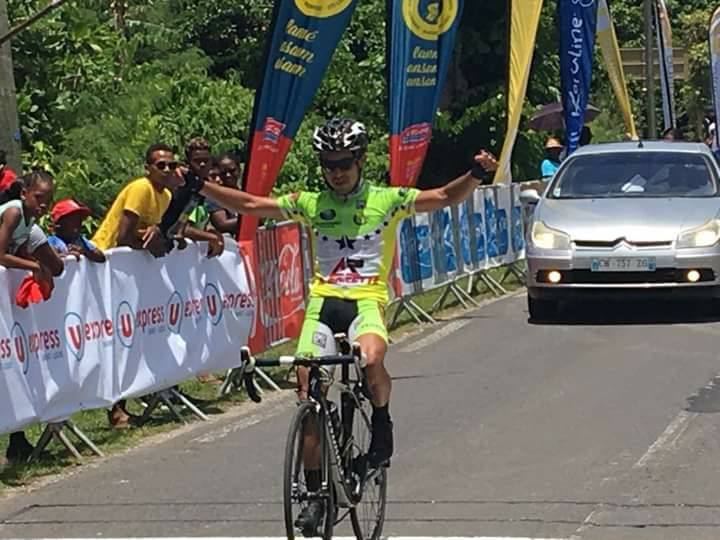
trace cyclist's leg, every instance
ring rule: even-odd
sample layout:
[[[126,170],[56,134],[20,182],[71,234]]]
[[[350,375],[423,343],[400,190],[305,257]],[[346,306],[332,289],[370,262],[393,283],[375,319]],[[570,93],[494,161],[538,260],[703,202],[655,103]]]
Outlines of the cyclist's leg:
[[[323,298],[311,298],[308,303],[296,353],[299,356],[317,356],[337,353],[333,331],[321,321]],[[321,487],[321,450],[317,425],[308,422],[304,427],[303,434],[303,466],[307,490],[311,492],[318,492]],[[324,514],[324,505],[319,501],[312,501],[299,515],[295,525],[304,531],[315,532]],[[309,382],[309,372],[307,368],[301,367],[297,369],[298,398],[302,400],[307,399]]]
[[[368,383],[372,398],[373,410],[373,435],[370,450],[370,460],[373,465],[378,465],[388,460],[393,452],[393,446],[392,423],[389,412],[389,405],[392,385],[390,376],[385,367],[384,361],[387,350],[388,336],[384,321],[384,309],[378,302],[370,300],[359,300],[358,305],[358,316],[351,326],[349,334],[352,340],[358,342],[366,358]]]

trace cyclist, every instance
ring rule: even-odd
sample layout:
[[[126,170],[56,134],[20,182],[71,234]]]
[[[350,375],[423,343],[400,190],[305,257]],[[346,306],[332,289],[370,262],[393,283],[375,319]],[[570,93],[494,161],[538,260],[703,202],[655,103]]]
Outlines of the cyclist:
[[[359,343],[367,363],[366,372],[373,405],[372,434],[369,455],[370,465],[376,467],[387,463],[393,452],[393,426],[389,412],[391,380],[384,363],[388,340],[383,314],[388,298],[388,277],[394,257],[397,227],[400,221],[416,212],[427,212],[458,204],[470,196],[479,183],[490,183],[489,172],[498,168],[495,157],[484,151],[475,156],[471,171],[440,188],[423,191],[417,189],[373,186],[362,177],[369,140],[364,125],[352,119],[335,118],[314,130],[313,145],[318,154],[327,190],[320,193],[303,192],[276,198],[258,196],[198,180],[188,184],[185,189],[213,200],[220,205],[243,214],[276,219],[292,219],[312,228],[314,275],[298,347],[298,355],[321,355],[334,353],[334,333],[347,333],[350,339]],[[312,502],[300,516],[297,525],[305,531],[314,531],[324,512],[321,503]],[[317,491],[320,487],[319,455],[316,470],[311,463],[304,463],[308,491]],[[307,399],[308,369],[300,369],[297,374],[299,399]]]

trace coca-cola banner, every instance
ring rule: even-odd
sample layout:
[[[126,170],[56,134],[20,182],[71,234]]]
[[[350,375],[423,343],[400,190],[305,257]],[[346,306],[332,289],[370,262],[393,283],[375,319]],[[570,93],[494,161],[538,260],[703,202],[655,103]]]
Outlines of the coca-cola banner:
[[[299,224],[289,222],[270,227],[259,228],[257,234],[258,270],[260,305],[258,312],[258,322],[261,327],[259,333],[265,337],[263,343],[253,344],[255,349],[261,350],[286,340],[295,338],[299,336],[305,312],[305,275],[302,256],[302,232]]]
[[[207,259],[204,247],[194,245],[161,259],[154,259],[149,254],[122,248],[108,252],[108,261],[102,265],[68,258],[64,274],[56,280],[54,292],[49,300],[23,309],[15,305],[14,299],[25,272],[0,268],[0,292],[6,300],[0,304],[0,433],[15,430],[33,422],[59,420],[81,410],[110,406],[119,399],[142,395],[170,387],[201,373],[236,367],[239,363],[239,348],[246,344],[254,318],[255,308],[246,277],[246,269],[234,242],[229,242],[222,257]]]

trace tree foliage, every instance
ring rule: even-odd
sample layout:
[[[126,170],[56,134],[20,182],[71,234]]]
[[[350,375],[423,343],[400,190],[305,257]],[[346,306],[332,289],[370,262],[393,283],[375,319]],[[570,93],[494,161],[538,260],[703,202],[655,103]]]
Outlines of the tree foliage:
[[[123,183],[142,172],[144,151],[151,142],[166,141],[182,150],[185,141],[198,134],[209,138],[216,150],[245,152],[254,94],[260,82],[273,5],[273,0],[74,0],[12,40],[25,163],[46,166],[56,175],[60,195],[74,194],[101,214]],[[472,153],[480,147],[501,150],[505,128],[508,9],[507,0],[467,1],[436,125],[434,139],[422,178],[423,185],[437,185],[464,171]],[[388,134],[385,48],[386,0],[361,0],[350,26],[333,57],[332,63],[302,127],[276,187],[282,191],[318,186],[319,171],[309,143],[311,128],[329,115],[342,114],[362,118],[373,136],[367,174],[378,182],[386,179]],[[689,50],[690,78],[677,87],[678,110],[688,113],[691,128],[710,101],[707,41],[707,24],[711,9],[705,0],[668,0],[677,45]],[[559,99],[559,67],[556,0],[545,0],[525,111],[527,118],[538,105]],[[596,139],[619,139],[625,131],[598,54],[592,100],[605,111],[594,124]],[[621,46],[643,46],[642,4],[636,0],[610,0]],[[514,177],[533,178],[542,154],[542,143],[547,134],[529,132],[523,125],[515,147]],[[43,7],[48,0],[9,0],[10,21],[17,22]],[[644,124],[644,97],[642,83],[630,84],[635,113],[640,125]]]

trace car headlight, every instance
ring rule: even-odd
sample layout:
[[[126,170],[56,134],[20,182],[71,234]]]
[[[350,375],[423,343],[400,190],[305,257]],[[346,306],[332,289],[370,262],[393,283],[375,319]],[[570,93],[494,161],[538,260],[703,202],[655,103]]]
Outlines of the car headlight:
[[[711,247],[720,241],[720,221],[715,219],[699,227],[681,232],[677,240],[677,248],[690,248]]]
[[[533,223],[531,234],[532,243],[537,247],[542,249],[563,250],[570,250],[570,236],[563,232],[549,227],[541,221],[537,221]]]

